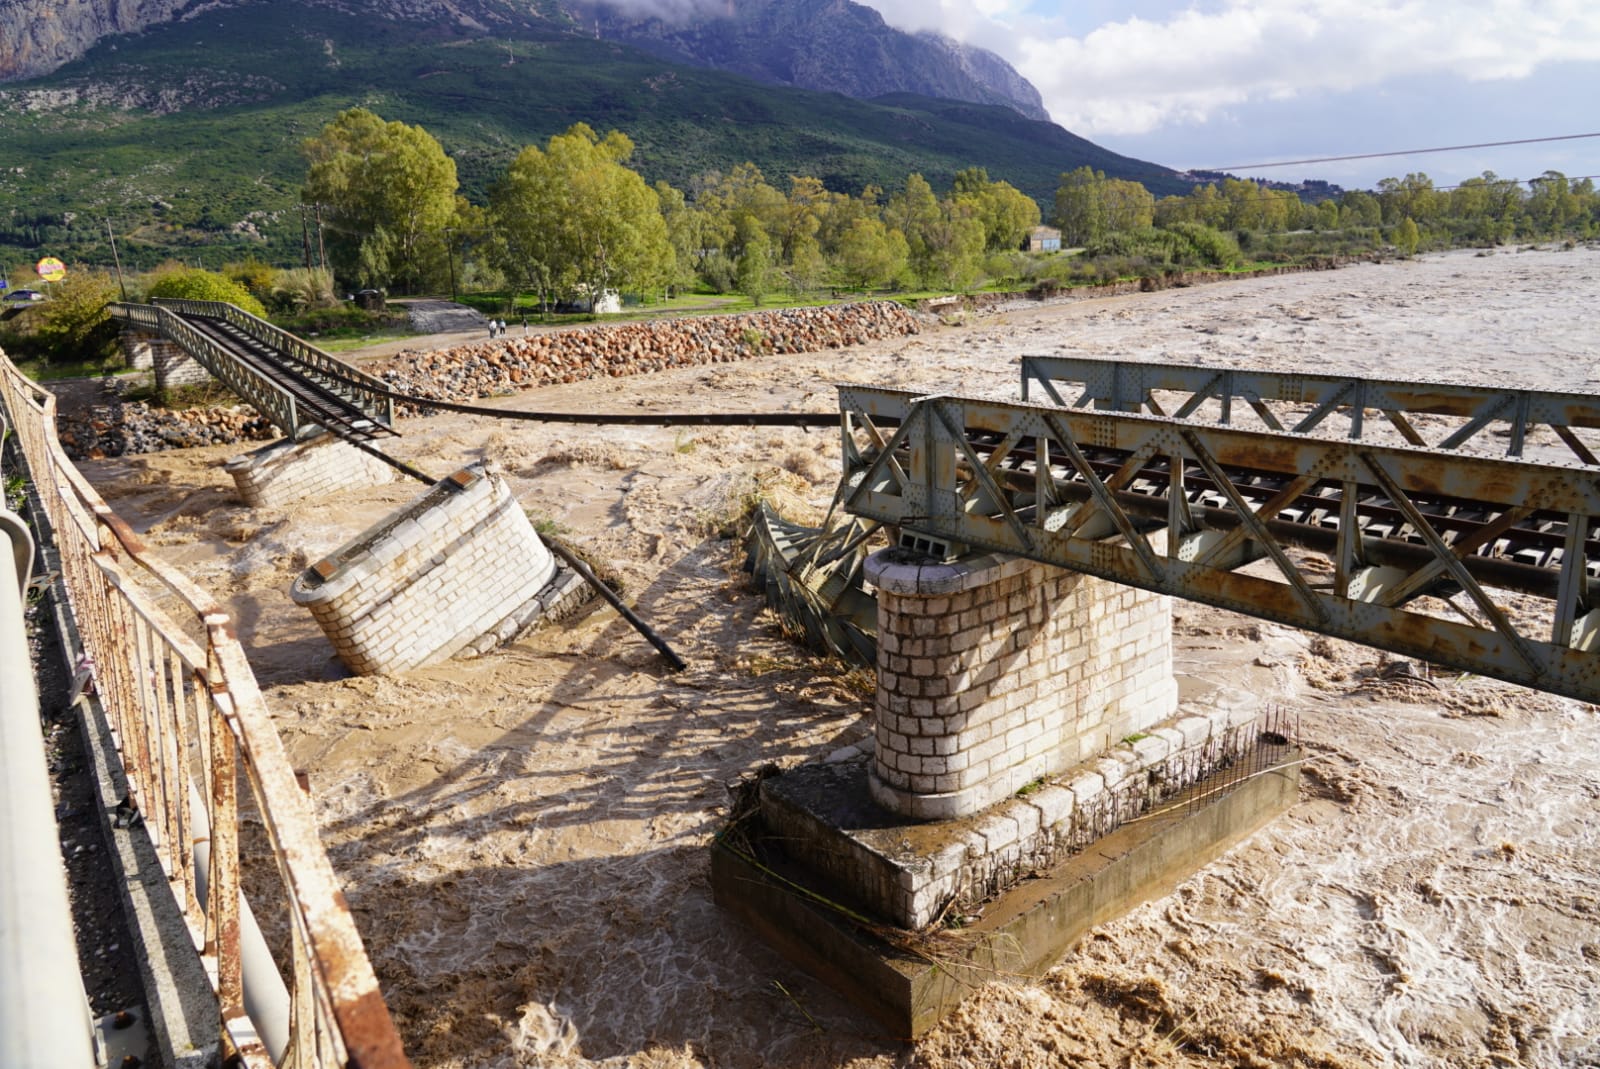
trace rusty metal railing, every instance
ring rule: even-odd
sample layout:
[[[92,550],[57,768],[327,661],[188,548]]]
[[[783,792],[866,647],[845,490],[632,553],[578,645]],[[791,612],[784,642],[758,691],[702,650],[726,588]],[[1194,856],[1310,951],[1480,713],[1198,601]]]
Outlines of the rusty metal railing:
[[[141,815],[191,937],[217,993],[223,1047],[250,1067],[408,1067],[348,906],[321,843],[310,804],[297,781],[229,618],[208,594],[148,554],[136,534],[114,514],[65,456],[55,436],[55,397],[28,380],[0,352],[0,396],[57,544],[66,591],[126,775],[130,804]],[[291,996],[286,1049],[269,1051],[246,1012],[240,947],[241,863],[241,803],[260,819],[271,859],[251,853],[249,872],[252,900],[269,894],[282,924],[269,936]],[[209,852],[205,871],[197,870],[194,850],[209,827]]]
[[[350,364],[345,363],[298,337],[230,303],[157,298],[157,306],[170,308],[182,316],[201,316],[224,320],[308,369],[327,376],[351,396],[352,401],[373,419],[390,427],[394,422],[394,399],[389,396],[386,383]]]

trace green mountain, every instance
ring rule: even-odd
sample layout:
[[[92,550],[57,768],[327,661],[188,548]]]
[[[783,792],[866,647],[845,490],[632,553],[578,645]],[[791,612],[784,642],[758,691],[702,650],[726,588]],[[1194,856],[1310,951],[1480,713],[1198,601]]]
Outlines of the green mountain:
[[[694,175],[752,160],[779,185],[787,174],[814,175],[834,189],[855,192],[871,183],[893,190],[914,170],[940,189],[963,167],[982,166],[1048,205],[1061,173],[1083,165],[1143,181],[1158,195],[1186,189],[1167,168],[1113,154],[1052,124],[1026,118],[1009,108],[900,94],[863,102],[836,94],[764,85],[730,73],[675,64],[632,47],[577,34],[563,18],[508,20],[490,33],[478,19],[399,21],[375,13],[275,1],[216,8],[136,34],[104,38],[82,57],[43,78],[11,83],[0,92],[0,268],[48,254],[75,262],[109,262],[105,221],[116,227],[124,262],[143,267],[171,256],[211,265],[252,254],[280,264],[298,260],[303,240],[297,193],[305,170],[297,146],[341,110],[356,105],[430,130],[456,160],[465,195],[476,201],[521,146],[539,142],[579,121],[628,133],[638,147],[632,164],[648,178],[685,186]]]

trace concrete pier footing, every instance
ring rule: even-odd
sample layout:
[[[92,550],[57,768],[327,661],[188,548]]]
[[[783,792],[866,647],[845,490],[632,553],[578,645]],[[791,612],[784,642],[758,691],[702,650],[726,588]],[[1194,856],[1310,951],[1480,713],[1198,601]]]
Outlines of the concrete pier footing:
[[[1219,787],[1204,778],[1191,789],[1195,802],[1180,798],[1096,840],[1093,849],[1074,854],[986,904],[981,915],[958,929],[896,932],[863,912],[865,906],[791,856],[787,837],[769,832],[758,813],[730,827],[713,845],[711,871],[716,901],[751,927],[790,960],[833,987],[899,1038],[918,1038],[984,982],[1043,974],[1089,929],[1171,890],[1196,870],[1242,840],[1296,801],[1299,781],[1299,751],[1286,745],[1275,748],[1262,773]],[[883,824],[876,830],[891,837],[918,826]]]
[[[871,738],[819,761],[761,779],[713,850],[715,897],[796,962],[832,984],[904,1038],[918,1036],[984,978],[1037,972],[1049,966],[1088,928],[1164,891],[1295,800],[1299,771],[1290,741],[1247,708],[1178,715],[1168,598],[1025,560],[985,554],[947,564],[889,549],[867,559],[864,575],[878,590],[878,681]],[[1240,768],[1273,771],[1240,777]]]

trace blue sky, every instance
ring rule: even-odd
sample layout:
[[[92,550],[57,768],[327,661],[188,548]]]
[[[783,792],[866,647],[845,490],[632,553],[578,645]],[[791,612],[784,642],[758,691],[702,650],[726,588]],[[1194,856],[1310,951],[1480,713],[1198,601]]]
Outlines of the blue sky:
[[[861,0],[904,29],[935,29],[1002,54],[1038,88],[1057,123],[1112,150],[1172,167],[1220,168],[1286,180],[1321,178],[1351,188],[1369,188],[1385,177],[1424,171],[1441,187],[1491,170],[1500,176],[1525,179],[1554,168],[1571,176],[1600,175],[1600,137],[1545,144],[1254,170],[1246,164],[1600,132],[1600,0],[1364,0],[1345,4],[1314,0],[1210,0],[1119,3],[1088,0]]]

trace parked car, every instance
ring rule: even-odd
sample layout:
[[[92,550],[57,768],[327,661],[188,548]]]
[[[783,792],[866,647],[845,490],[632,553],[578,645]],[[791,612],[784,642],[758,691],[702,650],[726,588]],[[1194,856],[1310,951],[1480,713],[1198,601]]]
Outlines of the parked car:
[[[0,300],[15,303],[38,302],[46,299],[45,294],[35,290],[27,289],[19,289],[5,294]]]

